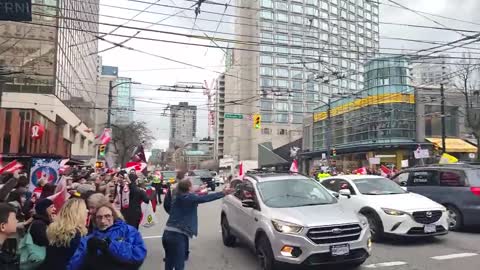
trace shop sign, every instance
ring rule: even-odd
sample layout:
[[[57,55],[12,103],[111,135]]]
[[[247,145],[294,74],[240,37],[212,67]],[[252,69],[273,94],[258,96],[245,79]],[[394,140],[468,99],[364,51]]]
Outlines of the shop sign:
[[[45,131],[45,127],[41,124],[37,123],[38,124],[34,124],[31,129],[31,135],[32,139],[37,140],[42,138]]]

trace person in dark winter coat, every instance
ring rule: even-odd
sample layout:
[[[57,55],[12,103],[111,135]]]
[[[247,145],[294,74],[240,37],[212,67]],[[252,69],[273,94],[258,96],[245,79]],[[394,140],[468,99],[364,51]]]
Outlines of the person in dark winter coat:
[[[112,205],[108,204],[99,207],[96,211],[95,217],[97,228],[94,232],[86,237],[82,238],[80,245],[71,259],[66,269],[71,270],[139,270],[147,254],[147,250],[140,233],[134,228],[124,222],[120,214]]]
[[[48,226],[47,233],[49,244],[46,250],[46,258],[38,270],[65,270],[66,266],[69,262],[80,243],[82,237],[87,234],[86,222],[88,214],[88,212],[85,201],[80,198],[74,198],[67,201],[60,210],[58,216],[55,221]]]
[[[10,205],[6,203],[0,203],[0,269],[5,270],[19,270],[19,258],[14,254],[8,253],[2,250],[1,248],[8,237],[16,233],[17,222],[16,217],[16,212],[14,208]]]
[[[125,219],[126,223],[138,229],[139,227],[142,216],[142,212],[141,207],[142,202],[149,203],[149,199],[145,191],[139,188],[136,184],[137,177],[134,173],[127,176],[125,171],[118,172],[117,179],[118,183],[115,187],[114,203],[116,208],[120,210]]]
[[[36,213],[33,217],[33,221],[30,228],[30,233],[34,244],[46,247],[49,243],[47,236],[47,228],[53,220],[55,213],[56,209],[53,203],[50,199],[42,199],[36,204],[35,209]]]

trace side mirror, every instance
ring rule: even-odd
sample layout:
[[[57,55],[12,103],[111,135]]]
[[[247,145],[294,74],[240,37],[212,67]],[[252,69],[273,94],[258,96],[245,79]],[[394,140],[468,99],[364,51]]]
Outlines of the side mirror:
[[[337,192],[331,192],[331,193],[335,198],[339,199],[340,198],[340,194]]]
[[[348,189],[343,189],[339,191],[339,194],[343,196],[345,196],[349,198],[351,197],[351,191]]]
[[[256,206],[256,204],[254,200],[250,199],[246,199],[242,201],[242,206],[246,208],[255,208]]]

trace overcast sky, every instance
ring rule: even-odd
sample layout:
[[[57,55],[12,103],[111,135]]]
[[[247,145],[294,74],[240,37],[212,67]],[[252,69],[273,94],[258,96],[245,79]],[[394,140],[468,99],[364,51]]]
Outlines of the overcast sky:
[[[204,4],[194,27],[194,10],[188,10],[178,14],[181,10],[172,8],[167,6],[175,6],[189,7],[194,3],[186,0],[101,0],[101,22],[109,24],[122,24],[127,21],[111,17],[133,18],[139,11],[119,9],[107,6],[116,6],[139,10],[143,10],[149,6],[148,2],[165,6],[151,6],[134,20],[158,23],[162,19],[161,25],[152,26],[148,23],[131,21],[126,25],[130,27],[147,28],[156,32],[143,31],[137,36],[145,39],[132,39],[123,45],[149,54],[117,47],[102,53],[103,65],[119,66],[120,76],[130,77],[143,85],[134,85],[134,95],[136,99],[136,119],[146,121],[157,139],[155,147],[166,149],[168,142],[169,118],[161,115],[167,104],[175,104],[182,100],[199,106],[197,137],[207,137],[207,99],[200,90],[185,94],[154,91],[160,85],[170,85],[183,82],[194,82],[201,83],[205,80],[210,84],[218,74],[212,71],[222,72],[224,63],[224,53],[221,49],[168,43],[148,40],[146,39],[160,39],[180,42],[213,45],[209,41],[157,32],[158,31],[182,33],[188,35],[205,36],[203,31],[210,36],[234,39],[234,18],[227,15],[236,13],[232,6],[226,9],[226,16],[220,16],[225,11],[225,6]],[[480,31],[480,20],[477,15],[480,8],[480,0],[395,0],[399,3],[413,9],[440,15],[478,23],[478,25],[454,21],[425,15],[451,28],[456,28]],[[447,42],[461,38],[461,35],[453,31],[430,30],[381,24],[380,28],[381,48],[416,49],[428,48],[435,45],[384,39],[390,37],[396,37]],[[380,5],[380,22],[388,22],[434,26],[440,26],[410,11],[385,5]],[[139,30],[120,28],[113,34],[131,36]],[[160,58],[164,57],[206,68],[203,70]],[[104,38],[113,42],[122,42],[127,38],[111,35]],[[116,27],[101,24],[100,31],[108,33]],[[100,50],[111,47],[110,43],[100,42]],[[223,4],[231,0],[211,0]],[[382,3],[395,5],[387,0],[378,0]],[[218,21],[222,18],[222,24],[201,19]],[[224,42],[218,44],[223,47],[229,45]],[[383,50],[387,52],[401,53],[399,51]],[[204,11],[216,12],[221,14],[211,14]],[[218,27],[218,32],[231,34],[213,33]]]

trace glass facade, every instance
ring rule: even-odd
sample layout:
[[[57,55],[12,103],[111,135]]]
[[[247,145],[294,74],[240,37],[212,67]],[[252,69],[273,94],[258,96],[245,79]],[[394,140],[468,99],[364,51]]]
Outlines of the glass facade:
[[[363,89],[362,66],[364,57],[374,55],[379,49],[378,4],[372,1],[356,0],[260,0],[260,6],[261,10],[258,14],[260,23],[259,38],[261,42],[259,60],[259,75],[260,89],[264,94],[261,101],[261,111],[264,122],[285,123],[300,123],[299,115],[303,113],[312,113],[314,108],[318,106],[320,100],[324,100],[326,96],[337,93],[353,92]],[[314,79],[318,74],[330,74],[334,72],[349,74],[343,79],[327,78],[330,82],[322,83]],[[298,106],[302,106],[305,110],[299,110]],[[271,113],[276,117],[268,117]],[[273,104],[265,107],[264,104]]]
[[[126,125],[134,121],[134,116],[133,112],[134,108],[134,105],[132,97],[132,83],[131,85],[132,79],[130,78],[126,78],[118,77],[114,83],[114,85],[121,84],[114,88],[114,100],[116,104],[114,104],[113,118],[113,122],[119,125]]]
[[[335,147],[343,147],[367,144],[387,144],[395,142],[415,142],[415,110],[414,91],[411,85],[407,61],[402,58],[382,58],[369,61],[365,66],[365,89],[353,98],[346,98],[331,102],[331,130],[329,126],[327,106],[323,106],[317,109],[314,116],[313,146],[315,150],[325,150],[327,146],[327,137],[331,137],[331,145]]]

